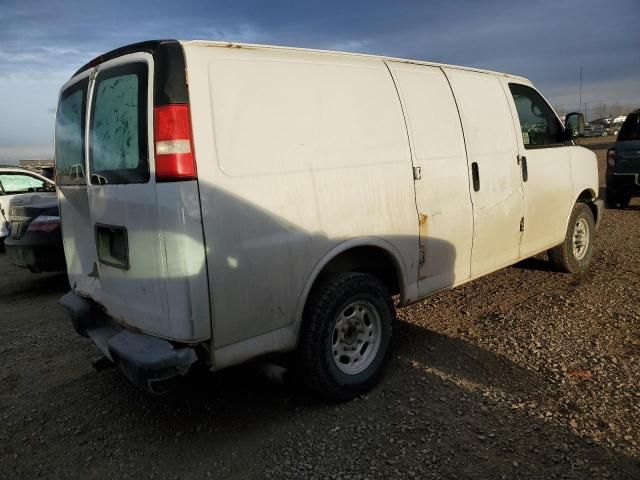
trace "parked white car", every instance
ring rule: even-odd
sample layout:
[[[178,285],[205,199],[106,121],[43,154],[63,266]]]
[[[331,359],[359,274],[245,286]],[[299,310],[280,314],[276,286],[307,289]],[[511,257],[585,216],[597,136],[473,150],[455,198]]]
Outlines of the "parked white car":
[[[55,191],[55,183],[47,178],[31,171],[17,167],[7,166],[0,166],[0,244],[10,234],[9,211],[9,207],[12,200],[19,196],[25,196]]]
[[[214,371],[258,358],[286,359],[312,389],[331,398],[347,399],[364,392],[376,383],[390,355],[395,320],[394,293],[403,306],[548,250],[554,266],[571,273],[585,270],[591,261],[596,226],[602,217],[596,155],[571,141],[585,126],[581,114],[567,115],[567,129],[528,79],[499,73],[402,59],[291,48],[198,41],[144,42],[107,53],[82,68],[62,87],[57,116],[56,161],[64,242],[71,292],[62,299],[78,332],[91,338],[104,355],[137,384],[156,392],[164,390],[165,381],[186,372],[198,361]]]

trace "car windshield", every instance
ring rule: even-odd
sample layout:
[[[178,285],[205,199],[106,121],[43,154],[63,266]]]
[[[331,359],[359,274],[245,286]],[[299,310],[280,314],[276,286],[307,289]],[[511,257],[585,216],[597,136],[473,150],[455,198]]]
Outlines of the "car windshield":
[[[35,176],[27,174],[9,172],[7,173],[0,173],[0,185],[2,188],[3,193],[7,195],[34,192],[50,192],[55,191],[55,186],[49,182]]]
[[[621,129],[618,137],[618,141],[640,140],[640,114],[635,113],[628,116]]]

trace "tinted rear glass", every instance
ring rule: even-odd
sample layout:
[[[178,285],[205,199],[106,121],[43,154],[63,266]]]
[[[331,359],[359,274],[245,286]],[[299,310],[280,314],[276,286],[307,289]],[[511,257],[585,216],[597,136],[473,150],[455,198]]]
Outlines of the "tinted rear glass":
[[[625,121],[619,133],[617,140],[621,141],[640,140],[640,114],[630,114]]]
[[[147,65],[143,63],[132,63],[100,71],[97,76],[93,91],[92,112],[90,130],[90,171],[92,184],[103,184],[144,183],[149,180],[149,170],[147,140]]]
[[[56,116],[55,139],[55,150],[56,180],[59,185],[86,184],[84,163],[85,151],[84,144],[86,91],[89,80],[85,79],[70,87],[61,95]]]

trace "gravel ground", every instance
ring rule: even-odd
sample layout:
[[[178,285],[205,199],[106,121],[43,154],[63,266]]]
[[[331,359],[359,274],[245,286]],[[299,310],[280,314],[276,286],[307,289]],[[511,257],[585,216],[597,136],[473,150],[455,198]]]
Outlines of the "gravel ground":
[[[395,354],[381,384],[368,395],[342,405],[323,404],[294,385],[279,385],[263,379],[247,367],[189,378],[183,389],[163,397],[153,397],[134,389],[116,369],[96,373],[89,362],[97,356],[89,342],[75,334],[57,300],[68,288],[65,275],[34,274],[12,267],[2,253],[0,259],[0,479],[63,478],[313,478],[350,479],[379,478],[582,478],[639,479],[640,475],[640,202],[625,211],[607,210],[598,238],[592,269],[576,277],[551,271],[543,255],[401,310]],[[604,149],[598,152],[603,174]]]

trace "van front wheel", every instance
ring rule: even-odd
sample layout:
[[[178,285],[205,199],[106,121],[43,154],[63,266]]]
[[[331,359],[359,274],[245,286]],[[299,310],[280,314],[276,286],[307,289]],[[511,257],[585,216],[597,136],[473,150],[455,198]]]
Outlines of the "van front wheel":
[[[549,259],[557,270],[572,273],[579,273],[587,269],[591,261],[595,237],[595,223],[592,211],[585,203],[577,203],[574,207],[569,222],[565,238],[563,243],[549,250],[548,253]]]
[[[390,356],[395,318],[395,309],[388,290],[380,280],[367,274],[349,272],[329,278],[313,290],[304,311],[298,351],[301,379],[312,390],[332,400],[347,401],[368,391],[377,383]]]

